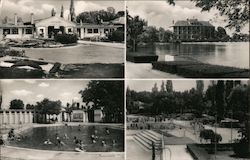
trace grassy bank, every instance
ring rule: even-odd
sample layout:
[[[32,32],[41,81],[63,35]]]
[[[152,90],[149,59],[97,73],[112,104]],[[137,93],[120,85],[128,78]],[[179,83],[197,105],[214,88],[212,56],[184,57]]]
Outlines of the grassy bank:
[[[248,78],[249,76],[249,70],[247,69],[242,69],[234,67],[223,66],[217,65],[207,64],[199,62],[193,61],[173,61],[167,62],[163,61],[161,62],[153,62],[152,64],[154,69],[169,73],[176,74],[182,76],[186,78]]]

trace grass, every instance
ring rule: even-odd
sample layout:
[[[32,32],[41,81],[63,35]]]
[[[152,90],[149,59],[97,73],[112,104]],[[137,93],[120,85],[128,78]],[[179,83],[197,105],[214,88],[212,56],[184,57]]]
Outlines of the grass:
[[[203,63],[194,61],[174,61],[170,62],[152,62],[153,68],[161,71],[179,75],[188,78],[248,78],[249,76],[249,70],[245,69],[240,69],[240,68],[224,66],[208,64]]]
[[[60,78],[123,78],[124,76],[124,64],[103,64],[97,63],[95,64],[69,64],[65,65],[64,69],[59,71],[59,74]]]

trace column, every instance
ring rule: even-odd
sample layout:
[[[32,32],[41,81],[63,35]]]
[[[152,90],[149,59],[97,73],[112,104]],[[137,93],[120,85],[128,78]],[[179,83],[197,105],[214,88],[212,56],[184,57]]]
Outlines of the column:
[[[3,123],[8,123],[7,120],[8,122],[6,111],[3,111]]]
[[[24,113],[24,123],[28,123],[28,116],[26,110]]]
[[[18,124],[18,118],[17,111],[15,111],[14,114],[14,124]]]
[[[22,110],[19,114],[19,118],[21,119],[19,121],[22,125],[23,123],[23,115]]]
[[[29,115],[29,123],[32,123],[33,121],[33,116],[30,110]]]
[[[83,39],[84,37],[84,28],[80,28],[81,31],[79,32],[81,32],[80,39]]]
[[[10,110],[9,113],[9,124],[13,123],[12,114]]]

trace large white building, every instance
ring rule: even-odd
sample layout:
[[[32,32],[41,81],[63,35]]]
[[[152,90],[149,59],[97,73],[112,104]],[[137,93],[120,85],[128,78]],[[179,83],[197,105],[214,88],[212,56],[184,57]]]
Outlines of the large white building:
[[[0,23],[0,40],[5,39],[3,38],[10,39],[30,39],[34,38],[47,39],[53,38],[56,34],[60,33],[73,34],[77,34],[80,39],[86,39],[96,37],[105,37],[109,33],[119,28],[124,26],[123,25],[119,25],[116,20],[99,24],[79,23],[76,22],[76,19],[74,6],[74,2],[75,1],[71,0],[70,8],[70,12],[67,20],[63,17],[64,13],[63,5],[61,9],[61,13],[60,17],[57,16],[53,8],[51,12],[51,17],[40,19],[35,19],[35,14],[31,13],[29,22],[23,22],[19,20],[17,14],[14,14],[13,20],[7,19]]]

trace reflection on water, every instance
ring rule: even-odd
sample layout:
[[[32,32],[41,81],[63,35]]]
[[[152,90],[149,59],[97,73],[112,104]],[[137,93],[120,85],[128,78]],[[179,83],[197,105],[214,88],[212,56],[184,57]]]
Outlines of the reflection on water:
[[[163,61],[167,60],[165,55],[179,56],[186,57],[206,63],[222,65],[229,66],[233,66],[243,68],[249,68],[249,44],[246,42],[234,43],[214,42],[210,42],[206,43],[193,43],[171,44],[157,44],[153,47],[149,47],[139,48],[138,51],[138,55],[139,53],[146,54],[155,54],[159,55],[159,61]]]
[[[31,58],[42,58],[45,60],[53,61],[62,63],[66,64],[73,63],[81,63],[85,64],[94,63],[124,63],[124,50],[122,49],[103,46],[91,45],[85,45],[81,44],[76,46],[71,47],[55,48],[26,48],[25,51],[25,55]]]

